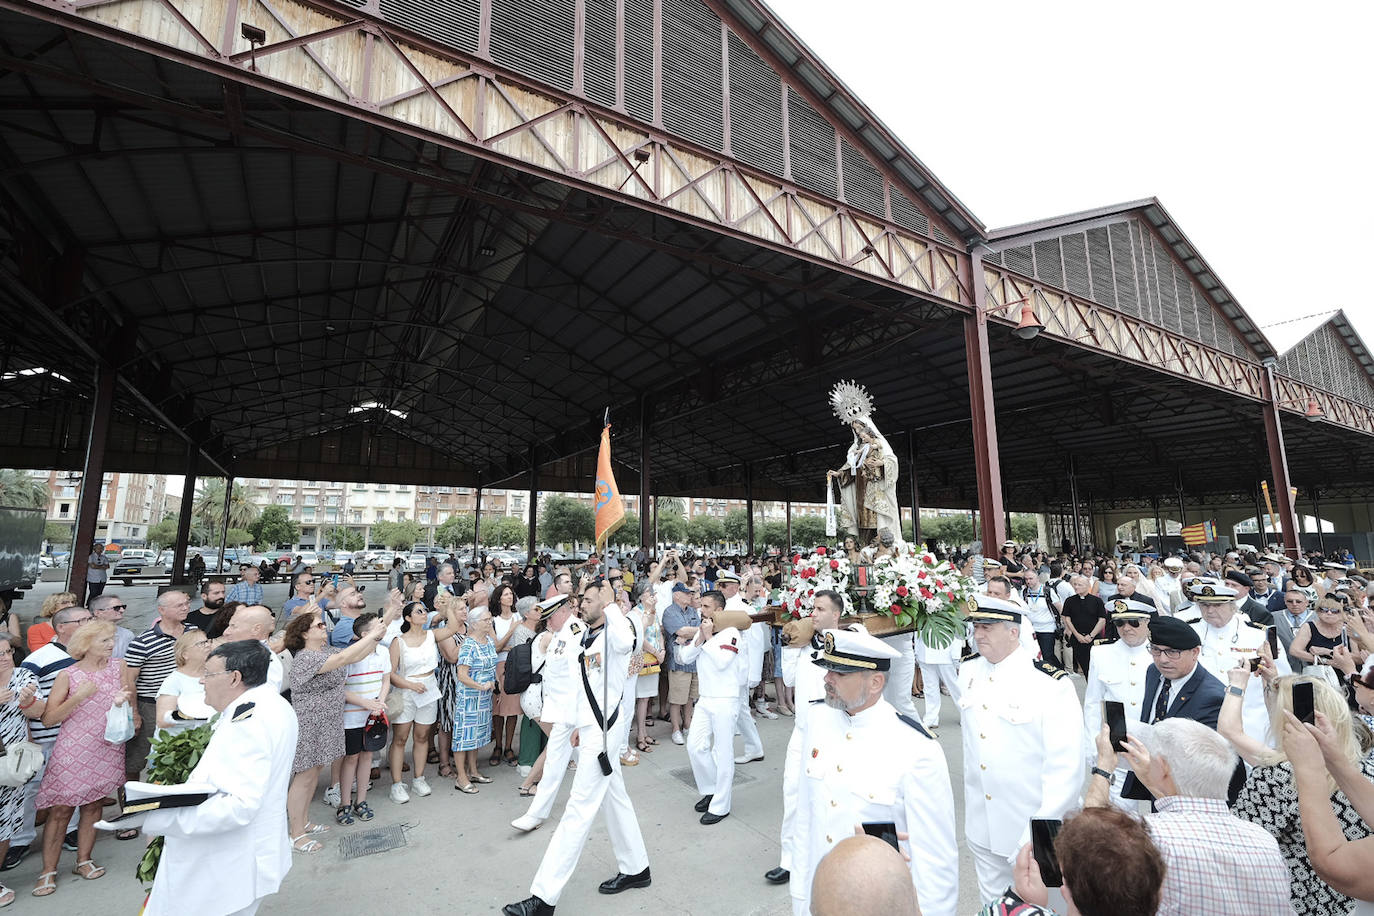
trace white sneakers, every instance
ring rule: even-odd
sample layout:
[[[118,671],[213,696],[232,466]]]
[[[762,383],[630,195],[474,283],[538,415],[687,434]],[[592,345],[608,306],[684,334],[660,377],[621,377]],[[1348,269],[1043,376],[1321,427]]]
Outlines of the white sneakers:
[[[671,736],[671,740],[676,745],[685,745],[685,740],[681,732],[682,731],[674,731]]]
[[[393,783],[390,789],[390,798],[392,802],[399,804],[406,804],[410,799],[404,783]]]
[[[526,814],[517,818],[510,823],[512,827],[523,832],[530,832],[538,828],[543,822],[543,818],[537,818]]]
[[[334,784],[326,789],[323,796],[323,801],[326,806],[338,808],[341,804],[341,789],[339,784]]]
[[[780,716],[768,708],[767,701],[761,698],[756,701],[755,708],[758,713],[768,719],[776,720]]]
[[[418,796],[422,797],[429,796],[432,790],[426,779],[417,775],[412,781],[412,790]]]
[[[739,755],[734,759],[737,766],[764,759],[764,754],[752,755],[747,753]]]

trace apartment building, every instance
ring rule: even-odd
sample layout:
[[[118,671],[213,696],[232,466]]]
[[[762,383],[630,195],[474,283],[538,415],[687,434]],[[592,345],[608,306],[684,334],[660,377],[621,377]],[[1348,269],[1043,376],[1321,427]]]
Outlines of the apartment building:
[[[148,528],[160,521],[168,511],[177,511],[180,503],[179,496],[168,496],[166,475],[137,474],[110,472],[103,475],[101,495],[97,521],[96,538],[100,542],[138,546],[144,543]],[[51,495],[47,513],[47,521],[75,525],[83,481],[80,472],[56,471],[30,471],[35,479],[45,482]]]

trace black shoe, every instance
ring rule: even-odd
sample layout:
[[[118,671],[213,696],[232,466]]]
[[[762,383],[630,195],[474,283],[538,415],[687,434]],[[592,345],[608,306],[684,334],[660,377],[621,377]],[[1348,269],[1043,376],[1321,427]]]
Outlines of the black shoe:
[[[727,818],[729,813],[716,815],[708,811],[700,817],[700,823],[704,825],[713,825]]]
[[[765,873],[764,878],[770,883],[775,885],[788,883],[790,879],[790,871],[779,866],[772,869]]]
[[[699,813],[703,813],[707,811],[714,795],[704,795],[694,806],[694,810]]]
[[[64,836],[63,849],[69,851],[78,851],[78,838],[77,831],[70,831]]]
[[[616,894],[627,889],[648,887],[651,883],[650,869],[646,867],[643,871],[635,875],[628,875],[621,873],[599,885],[598,891],[603,894]]]
[[[554,906],[547,903],[537,896],[532,896],[524,900],[514,903],[508,904],[503,907],[502,912],[506,916],[552,916],[555,910]]]
[[[0,871],[6,871],[11,870],[19,865],[28,853],[29,845],[12,845],[9,849],[0,867]]]

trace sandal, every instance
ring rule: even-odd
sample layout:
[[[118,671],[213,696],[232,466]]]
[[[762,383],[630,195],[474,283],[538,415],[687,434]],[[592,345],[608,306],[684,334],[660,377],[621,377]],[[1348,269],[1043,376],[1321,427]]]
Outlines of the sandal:
[[[533,797],[537,791],[537,786],[531,787],[520,786],[518,789],[518,794],[522,797]]]
[[[358,802],[353,805],[353,813],[356,818],[365,821],[371,820],[375,815],[373,811],[366,802]]]
[[[478,774],[471,775],[471,782],[482,784],[489,784],[493,781],[491,778]]]
[[[86,880],[95,880],[101,877],[105,874],[105,868],[96,865],[93,861],[88,859],[78,862],[74,868],[72,873]]]
[[[316,836],[328,832],[330,828],[326,825],[320,825],[307,822],[305,826],[305,835]]]
[[[38,883],[31,892],[31,896],[40,897],[51,895],[57,888],[55,879],[57,874],[56,870],[40,874]]]
[[[505,763],[509,766],[513,767],[518,764],[518,757],[511,749],[507,749],[504,756]]]
[[[637,750],[642,753],[653,753],[647,741],[642,739],[637,742]]]
[[[450,778],[454,776],[454,772],[453,767],[449,764],[444,764],[439,767],[438,775],[442,778]]]
[[[140,832],[138,828],[131,828],[117,831],[115,835],[117,840],[123,841],[130,840],[137,838]]]
[[[500,746],[497,746],[493,751],[491,756],[488,761],[489,766],[495,767],[500,765],[502,761],[502,750]]]
[[[653,727],[656,723],[655,717],[652,715],[646,715],[645,721],[646,727]]]
[[[646,743],[652,746],[658,745],[658,742],[652,736],[646,735],[643,739]]]
[[[336,810],[336,821],[339,825],[350,826],[355,824],[351,805],[341,805]]]
[[[0,909],[13,903],[16,898],[15,892],[11,889],[1,884],[0,885]]]
[[[294,851],[305,853],[312,853],[320,851],[323,847],[320,843],[309,836],[309,834],[304,834],[293,838],[291,844]]]
[[[431,747],[428,752],[426,760],[428,764],[432,765],[440,762],[440,757],[438,751]],[[408,767],[408,764],[404,766]]]
[[[639,763],[639,759],[635,752],[631,751],[626,754],[620,756],[620,761],[622,765],[627,767],[632,766],[637,766]]]
[[[454,786],[455,790],[459,791],[466,794],[477,794],[480,790],[471,784],[461,785],[455,783]]]

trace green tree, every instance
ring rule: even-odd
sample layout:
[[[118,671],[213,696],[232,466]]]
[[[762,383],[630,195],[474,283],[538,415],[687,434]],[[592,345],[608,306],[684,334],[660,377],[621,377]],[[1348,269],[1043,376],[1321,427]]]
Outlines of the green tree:
[[[804,515],[793,520],[793,541],[795,545],[804,548],[809,548],[827,543],[830,539],[826,537],[824,517],[815,515]]]
[[[218,533],[224,522],[225,484],[223,479],[213,478],[205,481],[193,500],[192,509],[193,518],[210,531]],[[250,500],[246,487],[236,483],[230,496],[229,509],[229,527],[249,530],[260,514],[260,508]]]
[[[38,508],[47,510],[51,495],[46,479],[35,478],[24,470],[2,469],[0,473],[0,505],[17,508]]]
[[[1011,529],[1009,533],[1010,538],[1023,544],[1035,541],[1038,536],[1038,529],[1036,515],[1027,513],[1013,513],[1011,519]]]
[[[723,522],[723,530],[725,539],[732,542],[744,543],[748,537],[748,526],[749,522],[747,509],[741,508],[736,508],[729,511],[726,515]]]
[[[681,543],[686,539],[687,522],[680,512],[666,512],[661,510],[658,519],[658,540],[663,543]]]
[[[595,531],[595,517],[592,507],[572,498],[552,493],[543,498],[538,523],[542,541],[551,544],[568,544],[579,541],[592,542]]]
[[[637,547],[640,543],[640,523],[638,514],[627,512],[622,525],[610,536],[610,544],[617,546]]]
[[[723,524],[717,519],[709,515],[697,515],[687,522],[686,538],[689,543],[708,548],[718,543],[724,539],[725,533]]]
[[[787,527],[784,521],[767,521],[756,529],[756,546],[769,547],[775,547],[784,549],[788,546],[786,542],[787,538]]]
[[[510,544],[522,544],[528,539],[528,528],[521,519],[511,516],[495,516],[484,520],[481,529],[481,543],[485,546],[503,548]]]
[[[474,537],[475,523],[474,514],[459,514],[451,516],[437,527],[435,533],[435,545],[451,549],[457,549],[466,545],[471,545]]]
[[[680,516],[685,516],[685,507],[682,499],[675,497],[654,497],[654,503],[660,515],[660,522],[664,513],[674,513]]]
[[[355,552],[363,549],[365,542],[361,532],[342,526],[336,526],[327,530],[326,539],[333,549],[342,551]]]
[[[157,549],[169,548],[175,545],[178,526],[178,519],[174,516],[167,516],[155,525],[151,526],[146,533],[146,539],[150,547]]]
[[[253,536],[251,532],[245,529],[235,528],[231,527],[227,532],[226,544],[230,547],[238,547],[251,544],[253,543]]]
[[[280,545],[293,545],[299,540],[300,526],[291,520],[288,508],[280,505],[270,505],[263,509],[261,513],[248,527],[252,537],[252,543],[262,550],[273,549]]]
[[[400,521],[396,522],[380,521],[374,523],[371,528],[373,541],[381,543],[393,550],[411,550],[417,542],[421,539],[422,531],[418,523],[411,521]]]
[[[923,522],[923,533],[928,537],[933,537],[950,545],[957,545],[970,542],[974,537],[973,525],[970,516],[961,514],[956,516],[945,516]]]

